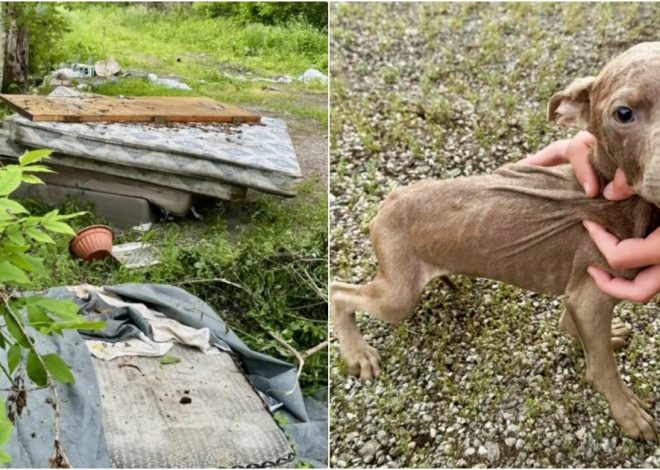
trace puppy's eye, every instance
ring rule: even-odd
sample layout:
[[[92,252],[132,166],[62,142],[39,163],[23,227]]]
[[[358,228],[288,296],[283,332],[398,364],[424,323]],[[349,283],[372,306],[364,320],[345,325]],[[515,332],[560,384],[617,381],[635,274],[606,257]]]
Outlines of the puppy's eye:
[[[614,115],[615,119],[621,123],[629,123],[634,121],[634,114],[632,110],[628,107],[624,106],[620,106],[615,110]]]

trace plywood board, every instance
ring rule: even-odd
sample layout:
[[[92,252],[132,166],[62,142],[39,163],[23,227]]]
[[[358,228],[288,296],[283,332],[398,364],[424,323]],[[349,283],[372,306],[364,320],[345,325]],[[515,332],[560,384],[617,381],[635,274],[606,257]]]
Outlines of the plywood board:
[[[33,121],[70,122],[210,122],[228,123],[260,122],[260,115],[219,103],[209,98],[201,97],[126,97],[122,98],[98,96],[61,97],[26,95],[14,95],[2,94],[0,97],[19,113]]]

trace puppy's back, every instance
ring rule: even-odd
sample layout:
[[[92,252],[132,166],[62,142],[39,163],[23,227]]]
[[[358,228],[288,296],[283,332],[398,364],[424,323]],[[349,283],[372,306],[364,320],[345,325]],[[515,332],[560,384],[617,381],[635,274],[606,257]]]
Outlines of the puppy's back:
[[[620,237],[642,236],[650,223],[650,206],[636,197],[622,202],[611,202],[601,198],[591,199],[586,196],[569,165],[547,168],[531,166],[507,165],[490,174],[446,180],[425,180],[394,191],[382,204],[379,213],[372,226],[372,230],[404,232],[407,243],[412,247],[420,260],[451,272],[505,281],[531,290],[553,294],[562,294],[572,270],[575,250],[588,237],[581,223],[585,218],[599,222]],[[604,265],[604,261],[594,247],[594,263]]]

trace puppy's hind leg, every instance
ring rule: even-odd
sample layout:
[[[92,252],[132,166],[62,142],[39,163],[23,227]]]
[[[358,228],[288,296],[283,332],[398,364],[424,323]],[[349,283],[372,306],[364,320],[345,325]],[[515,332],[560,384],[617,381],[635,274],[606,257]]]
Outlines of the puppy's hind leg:
[[[350,373],[367,380],[380,374],[380,358],[376,349],[369,345],[363,337],[356,323],[355,314],[357,310],[364,311],[381,320],[391,323],[397,323],[406,319],[412,314],[420,300],[423,288],[434,276],[426,270],[411,257],[407,257],[405,261],[399,264],[392,259],[383,260],[378,275],[373,281],[363,285],[355,285],[338,282],[331,283],[331,313],[336,333],[340,343],[341,354],[347,365]],[[398,267],[393,272],[385,271],[386,266]]]
[[[340,345],[341,354],[351,374],[360,376],[363,380],[378,376],[380,372],[379,364],[380,358],[377,350],[369,345],[363,337],[356,323],[355,312],[365,303],[361,296],[361,286],[339,282],[333,282],[330,287],[331,305],[331,314],[334,326]]]

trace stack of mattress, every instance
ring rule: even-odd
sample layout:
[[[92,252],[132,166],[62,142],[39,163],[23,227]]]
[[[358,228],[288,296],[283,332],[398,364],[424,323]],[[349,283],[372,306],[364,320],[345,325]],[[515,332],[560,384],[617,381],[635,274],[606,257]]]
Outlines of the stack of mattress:
[[[35,122],[18,115],[12,115],[0,124],[0,155],[13,160],[29,149],[46,148],[54,150],[54,155],[46,162],[59,173],[45,177],[46,184],[145,199],[174,214],[185,215],[197,195],[226,200],[242,200],[248,189],[284,196],[294,196],[295,185],[301,177],[300,167],[285,123],[279,119],[263,118],[259,124],[181,123],[85,123]],[[59,88],[52,93],[56,96],[74,96],[79,93],[69,89]]]

